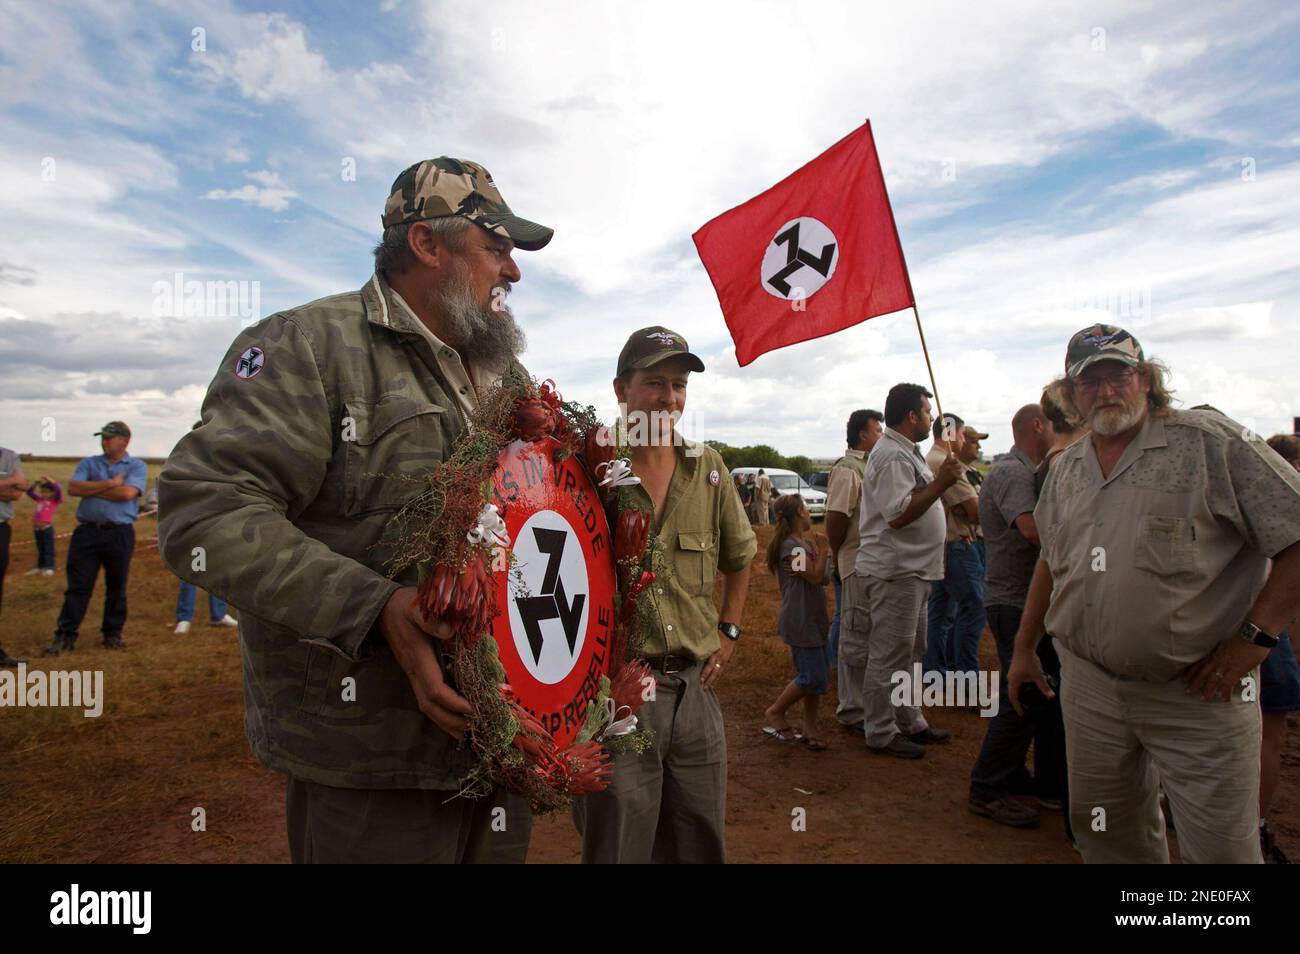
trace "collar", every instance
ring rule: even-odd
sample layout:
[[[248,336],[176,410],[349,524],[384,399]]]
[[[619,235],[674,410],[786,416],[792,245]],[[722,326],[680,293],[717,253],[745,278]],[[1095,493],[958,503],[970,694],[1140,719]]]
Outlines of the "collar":
[[[1031,460],[1021,449],[1013,445],[1010,452],[1010,456],[1021,462],[1026,468],[1032,472],[1037,469]]]
[[[897,443],[905,447],[914,454],[921,457],[920,446],[891,427],[886,427],[882,436],[893,440]]]
[[[680,445],[675,442],[674,449],[678,459],[679,466],[685,465],[688,476],[693,476],[703,452],[703,446],[698,442],[682,437]]]
[[[846,448],[845,456],[860,459],[865,459],[866,455],[866,452],[855,448]]]
[[[377,271],[360,291],[367,321],[403,333],[419,333],[423,329],[430,337],[434,337],[413,313],[407,304],[391,287]]]
[[[1124,450],[1109,476],[1100,480],[1103,486],[1115,480],[1138,460],[1146,450],[1168,446],[1164,420],[1149,410],[1141,429]],[[1102,477],[1091,434],[1061,454],[1074,453],[1077,459],[1086,459],[1095,470],[1097,477]]]

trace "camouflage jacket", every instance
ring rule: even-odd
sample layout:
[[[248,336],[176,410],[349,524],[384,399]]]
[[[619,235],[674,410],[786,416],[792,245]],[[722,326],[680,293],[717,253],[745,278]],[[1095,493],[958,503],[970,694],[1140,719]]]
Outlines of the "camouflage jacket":
[[[434,354],[434,345],[378,275],[359,291],[327,298],[268,317],[237,336],[207,391],[199,426],[180,440],[159,476],[160,546],[165,562],[181,577],[229,601],[239,609],[248,739],[263,764],[303,779],[340,787],[450,789],[472,764],[471,756],[418,710],[409,681],[373,624],[395,588],[415,583],[415,568],[391,581],[382,572],[392,548],[380,540],[395,511],[424,488],[423,478],[447,455],[466,422]]]

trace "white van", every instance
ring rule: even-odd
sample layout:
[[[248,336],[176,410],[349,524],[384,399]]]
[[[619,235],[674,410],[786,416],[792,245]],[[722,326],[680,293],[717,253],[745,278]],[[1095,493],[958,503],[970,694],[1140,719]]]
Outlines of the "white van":
[[[779,495],[800,494],[811,516],[815,519],[823,518],[826,511],[826,494],[813,488],[799,475],[792,471],[778,468],[762,468],[772,483],[775,491]],[[730,472],[733,482],[738,474],[747,482],[751,474],[756,477],[760,467],[737,467]]]

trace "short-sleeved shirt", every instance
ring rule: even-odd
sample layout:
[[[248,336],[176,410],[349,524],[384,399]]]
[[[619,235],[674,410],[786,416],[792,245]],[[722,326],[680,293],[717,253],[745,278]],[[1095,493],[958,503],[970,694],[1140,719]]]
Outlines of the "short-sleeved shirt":
[[[950,543],[962,540],[974,540],[977,536],[975,524],[960,511],[959,505],[968,500],[978,500],[978,494],[964,473],[941,495],[945,515],[946,527],[946,542]],[[948,455],[945,449],[935,446],[926,454],[926,462],[932,473],[941,469]]]
[[[860,510],[862,477],[865,467],[866,452],[850,447],[831,468],[828,478],[826,508],[849,517],[844,541],[836,554],[836,564],[840,578],[845,579],[854,574],[856,556],[860,541],[859,514]]]
[[[1054,584],[1045,627],[1073,653],[1119,677],[1165,682],[1236,634],[1268,577],[1268,559],[1300,540],[1300,475],[1244,427],[1212,411],[1172,411],[1148,418],[1108,476],[1103,479],[1091,437],[1077,442],[1054,459],[1034,515]]]
[[[986,566],[984,585],[984,601],[986,605],[1005,605],[1023,608],[1040,549],[1023,536],[1014,523],[1019,516],[1033,513],[1037,500],[1035,485],[1035,466],[1020,448],[1013,447],[1009,454],[994,464],[983,481],[979,499],[980,523],[985,532]]]
[[[71,479],[75,481],[100,481],[112,479],[119,473],[124,476],[124,486],[137,487],[142,495],[147,485],[147,465],[143,461],[126,454],[116,462],[110,462],[104,454],[83,458],[75,468]],[[115,501],[99,497],[82,497],[75,516],[80,522],[131,524],[137,519],[140,499],[139,495],[129,500]]]
[[[899,517],[907,507],[912,497],[935,479],[917,445],[888,426],[867,458],[864,473],[859,518],[860,543],[855,563],[855,572],[860,575],[892,580],[911,576],[930,581],[943,579],[945,529],[944,508],[938,499],[915,520],[900,529],[890,527],[889,522]]]
[[[11,449],[0,447],[0,478],[8,477],[16,470],[21,469],[19,455]],[[14,513],[13,501],[0,501],[0,521],[12,520]]]
[[[764,474],[757,477],[755,483],[755,493],[758,500],[765,501],[769,499],[773,490],[773,486],[768,476]]]
[[[790,536],[783,541],[780,548],[781,563],[777,573],[781,596],[778,624],[778,634],[787,645],[796,648],[816,648],[824,645],[830,627],[824,585],[818,586],[785,568],[784,559],[793,556],[797,549],[802,549],[809,568],[816,561],[816,550],[806,542]]]
[[[715,572],[736,573],[748,566],[757,549],[757,539],[736,493],[731,487],[722,457],[709,446],[686,440],[675,448],[678,459],[658,522],[656,544],[669,568],[639,597],[653,602],[657,623],[640,651],[646,656],[673,654],[705,659],[719,650],[718,615],[713,599]],[[650,504],[651,500],[643,486],[632,489]]]

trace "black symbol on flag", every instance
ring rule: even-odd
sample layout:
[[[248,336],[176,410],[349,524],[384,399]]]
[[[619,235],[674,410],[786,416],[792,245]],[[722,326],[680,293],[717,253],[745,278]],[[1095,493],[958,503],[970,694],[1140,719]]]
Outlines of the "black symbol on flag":
[[[776,236],[773,240],[773,245],[787,244],[787,257],[785,265],[768,279],[768,283],[784,297],[789,297],[791,287],[786,279],[804,266],[811,267],[825,278],[828,274],[834,256],[835,242],[824,245],[820,256],[815,256],[799,246],[799,236],[800,222],[795,222],[792,226]]]
[[[517,597],[516,602],[536,665],[539,661],[543,642],[540,622],[560,618],[571,655],[574,650],[586,594],[576,594],[570,604],[559,575],[561,559],[568,536],[566,531],[535,527],[533,531],[539,553],[547,554],[547,563],[539,596]]]

